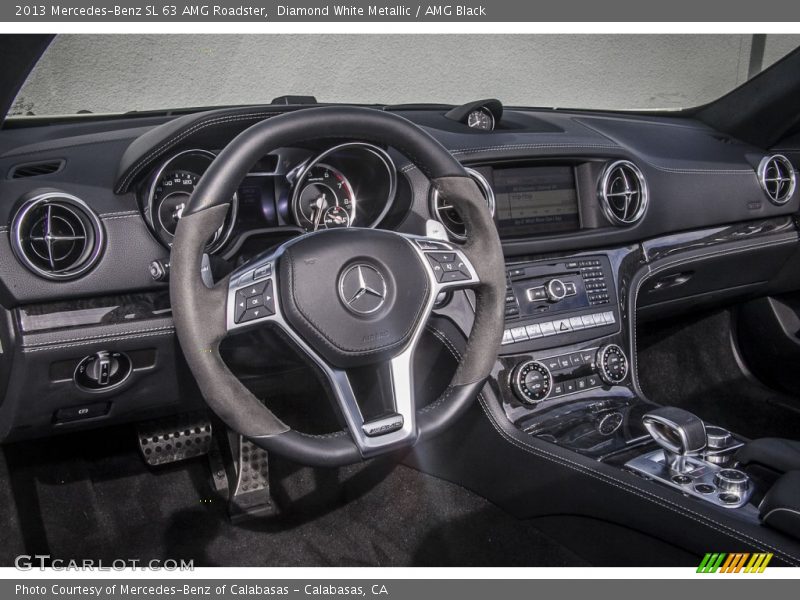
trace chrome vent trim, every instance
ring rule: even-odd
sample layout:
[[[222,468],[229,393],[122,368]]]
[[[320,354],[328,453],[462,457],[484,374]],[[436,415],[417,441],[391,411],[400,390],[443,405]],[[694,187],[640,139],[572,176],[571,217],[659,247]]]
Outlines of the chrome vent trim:
[[[444,226],[451,238],[462,241],[466,239],[466,234],[463,222],[454,208],[449,205],[443,205],[440,200],[437,188],[432,188],[431,199],[431,214]],[[487,202],[492,218],[495,214],[496,202],[494,193],[488,181],[482,174],[475,170],[470,168],[465,168],[466,172],[477,184]]]
[[[89,271],[99,259],[102,253],[105,239],[102,225],[96,214],[79,198],[60,192],[47,192],[35,196],[25,201],[15,214],[11,226],[11,242],[14,253],[19,261],[32,272],[45,279],[62,281],[77,278]]]
[[[776,205],[784,205],[790,200],[794,193],[796,185],[796,173],[789,159],[785,155],[776,154],[774,155],[766,156],[761,160],[757,172],[758,179],[762,189],[772,203]]]
[[[607,165],[600,180],[598,194],[601,206],[606,217],[614,224],[620,226],[628,226],[637,223],[645,214],[648,203],[648,191],[646,181],[640,169],[632,162],[625,160],[620,160]]]

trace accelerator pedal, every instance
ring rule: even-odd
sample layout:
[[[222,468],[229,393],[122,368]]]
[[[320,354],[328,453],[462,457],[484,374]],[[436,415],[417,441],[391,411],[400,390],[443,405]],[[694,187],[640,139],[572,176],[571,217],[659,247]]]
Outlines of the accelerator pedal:
[[[236,483],[229,497],[229,514],[231,521],[235,523],[252,518],[264,517],[275,514],[276,510],[270,495],[268,456],[267,451],[254,444],[240,435],[230,433],[229,437],[236,470]]]
[[[138,424],[138,439],[141,452],[146,463],[151,466],[157,466],[185,460],[208,454],[212,444],[212,425],[208,418],[202,413],[194,413],[159,419]]]

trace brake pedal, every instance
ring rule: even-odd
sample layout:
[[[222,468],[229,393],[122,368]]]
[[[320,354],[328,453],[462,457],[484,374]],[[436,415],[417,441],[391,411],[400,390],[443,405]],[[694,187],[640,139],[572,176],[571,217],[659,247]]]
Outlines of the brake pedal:
[[[201,414],[187,414],[145,422],[138,425],[138,439],[141,452],[146,463],[151,466],[163,465],[201,456],[208,454],[212,443],[212,425],[208,418]]]
[[[235,457],[236,473],[236,485],[229,497],[229,514],[233,523],[250,518],[269,516],[276,512],[270,496],[268,457],[268,452],[238,434],[238,451]]]

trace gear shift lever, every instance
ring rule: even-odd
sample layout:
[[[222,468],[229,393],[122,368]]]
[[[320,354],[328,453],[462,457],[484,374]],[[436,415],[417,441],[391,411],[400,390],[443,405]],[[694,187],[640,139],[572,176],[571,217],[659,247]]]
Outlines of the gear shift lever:
[[[684,474],[692,470],[687,463],[687,457],[699,455],[706,448],[707,438],[704,424],[701,419],[689,412],[676,407],[664,407],[646,413],[642,419],[643,425],[654,440],[663,448],[666,466],[675,473]]]

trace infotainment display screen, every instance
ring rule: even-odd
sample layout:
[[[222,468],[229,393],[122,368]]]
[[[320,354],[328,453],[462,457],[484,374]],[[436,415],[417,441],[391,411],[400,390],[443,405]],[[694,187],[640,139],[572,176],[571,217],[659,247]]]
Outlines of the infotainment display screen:
[[[493,169],[493,186],[496,202],[496,212],[500,236],[505,238],[559,232],[579,229],[579,215],[574,173],[573,168],[568,166],[543,166],[539,167],[508,168]]]

